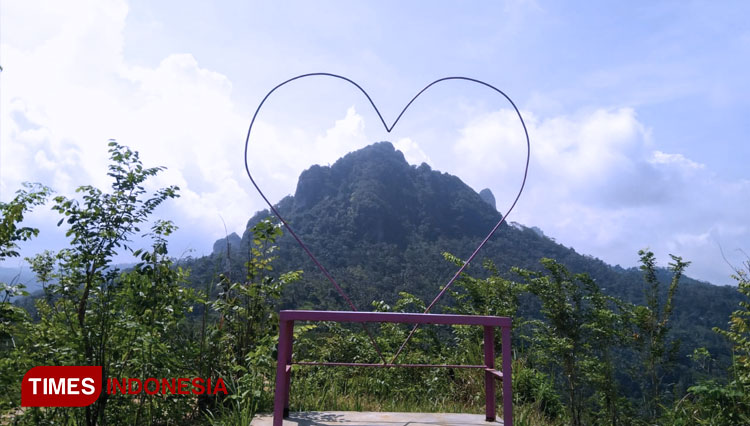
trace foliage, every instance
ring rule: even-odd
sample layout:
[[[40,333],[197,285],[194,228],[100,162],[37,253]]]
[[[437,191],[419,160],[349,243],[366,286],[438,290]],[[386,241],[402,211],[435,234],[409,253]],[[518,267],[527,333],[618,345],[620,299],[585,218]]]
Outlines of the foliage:
[[[559,395],[551,378],[546,374],[536,369],[526,366],[524,359],[517,359],[513,365],[513,386],[514,404],[519,405],[529,405],[533,406],[548,419],[557,419],[562,417],[565,408],[560,400]]]
[[[466,315],[483,315],[512,317],[516,325],[522,323],[521,318],[517,316],[520,296],[528,290],[528,285],[503,278],[500,274],[495,264],[489,258],[483,262],[483,267],[490,275],[485,278],[476,278],[464,273],[457,279],[456,284],[462,291],[448,291],[455,301],[455,306],[447,308]],[[461,267],[462,262],[452,254],[445,252],[444,257],[449,261]]]
[[[17,350],[17,338],[24,333],[29,320],[27,312],[11,303],[13,297],[28,295],[23,284],[12,282],[8,283],[0,282],[0,394],[9,395],[10,400],[0,399],[0,412],[20,402],[18,398],[20,387],[19,365],[10,355]],[[24,214],[45,202],[51,190],[43,185],[25,183],[22,189],[16,192],[16,196],[9,202],[0,202],[0,212],[2,216],[0,223],[0,262],[10,257],[18,257],[18,243],[29,239],[38,235],[39,229],[23,226],[19,227],[24,218]]]
[[[654,253],[641,249],[639,253],[641,264],[640,268],[644,273],[646,305],[636,307],[634,312],[635,340],[636,345],[641,355],[641,379],[643,408],[648,418],[654,419],[658,416],[662,393],[662,381],[665,374],[665,370],[675,363],[679,347],[679,340],[672,340],[667,337],[671,326],[670,322],[674,306],[674,300],[679,283],[685,268],[691,263],[685,262],[678,256],[670,255],[674,263],[669,263],[669,269],[673,275],[665,298],[662,303],[659,290],[660,283],[656,275],[656,263]]]
[[[144,168],[136,152],[111,140],[109,144],[110,162],[108,175],[112,180],[110,193],[91,186],[79,186],[80,200],[59,196],[54,198],[53,209],[63,216],[58,225],[66,224],[71,246],[57,253],[45,252],[31,259],[31,266],[45,286],[45,298],[35,301],[40,321],[30,325],[24,340],[14,355],[20,365],[99,365],[103,367],[103,384],[110,377],[171,377],[185,370],[191,349],[185,327],[186,315],[191,310],[195,292],[182,286],[187,275],[168,258],[166,239],[176,228],[170,221],[156,221],[147,235],[153,239],[151,251],[132,250],[128,245],[156,208],[166,200],[177,196],[178,187],[161,188],[149,196],[144,187],[146,180],[158,174],[163,168]],[[29,409],[22,418],[30,424],[54,420],[79,424],[118,423],[128,418],[136,422],[154,423],[167,413],[185,412],[186,399],[153,397],[144,393],[136,397],[104,394],[93,405],[82,409]],[[130,251],[142,261],[131,271],[123,273],[111,266],[113,258],[121,250]]]
[[[573,425],[590,424],[603,413],[614,424],[622,423],[619,414],[618,387],[614,377],[615,368],[612,353],[614,346],[622,344],[625,327],[624,316],[614,311],[617,300],[603,295],[594,281],[586,274],[572,274],[561,264],[551,259],[541,259],[546,270],[545,274],[519,269],[514,271],[526,279],[529,291],[539,299],[544,320],[533,321],[534,330],[531,336],[530,359],[548,372],[561,384],[561,393],[565,395],[570,420]]]
[[[257,411],[270,411],[273,394],[279,308],[340,308],[338,297],[316,274],[301,274],[300,250],[263,211],[251,219],[240,243],[216,244],[214,256],[178,262],[169,256],[168,238],[177,228],[170,220],[153,220],[157,206],[178,195],[176,186],[146,192],[147,182],[163,169],[143,167],[137,153],[112,141],[110,145],[109,192],[83,185],[77,198],[55,197],[53,208],[62,215],[70,245],[58,253],[46,251],[28,260],[45,292],[35,299],[34,317],[8,299],[22,291],[20,285],[4,285],[0,370],[0,408],[18,424],[248,424]],[[738,271],[739,290],[711,287],[681,277],[687,263],[674,256],[669,270],[657,268],[653,253],[641,251],[642,272],[613,267],[564,247],[528,227],[502,226],[486,248],[483,268],[466,269],[434,312],[513,317],[513,384],[516,424],[744,424],[750,416],[750,328],[748,272]],[[338,160],[332,167],[314,167],[302,174],[295,196],[285,198],[277,206],[359,305],[386,312],[419,312],[463,260],[444,251],[466,254],[501,216],[458,178],[430,170],[429,166],[412,167],[388,144],[377,144]],[[294,366],[292,410],[484,411],[484,381],[481,372],[462,369],[347,369]],[[33,365],[79,365],[102,365],[106,377],[223,377],[230,393],[225,396],[105,395],[89,408],[18,409],[20,376]],[[294,355],[296,360],[375,363],[380,359],[360,325],[322,324],[296,326]],[[464,326],[450,327],[420,326],[398,361],[408,363],[481,364],[483,359],[481,328]],[[35,229],[22,226],[23,215],[50,195],[48,188],[27,185],[11,203],[1,203],[0,246],[3,256],[18,255],[18,243],[38,234]],[[371,329],[386,357],[398,348],[411,330],[407,325],[387,324]],[[133,254],[138,264],[122,272],[112,265],[116,254]],[[729,330],[709,331],[725,315],[742,296],[741,309],[731,314]],[[721,374],[729,353],[722,336],[732,345],[735,357],[728,381]],[[151,245],[148,249],[132,249],[142,226]],[[634,285],[643,276],[646,292]],[[679,338],[690,344],[677,347]]]
[[[730,317],[728,330],[724,330],[717,328],[714,330],[728,339],[732,343],[734,357],[733,368],[733,375],[738,384],[746,389],[750,389],[750,301],[747,300],[750,296],[750,260],[745,263],[745,270],[737,268],[733,277],[738,283],[738,290],[745,298],[739,304],[741,309],[735,310]]]
[[[224,405],[213,404],[212,421],[221,423],[228,418],[237,420],[250,417],[259,409],[267,410],[272,406],[271,393],[267,391],[268,384],[275,380],[275,366],[274,359],[277,341],[278,325],[277,305],[284,287],[300,279],[301,271],[294,271],[281,274],[277,277],[271,275],[277,247],[274,242],[281,234],[281,228],[270,220],[263,220],[252,228],[253,241],[249,249],[245,280],[241,282],[231,282],[227,275],[220,275],[218,295],[210,307],[219,314],[218,323],[209,329],[207,338],[210,343],[201,350],[210,362],[202,363],[209,376],[223,377],[230,382],[232,391]]]
[[[745,424],[750,424],[750,401],[745,390],[738,386],[736,380],[726,385],[713,380],[709,380],[689,388],[687,395],[677,402],[671,410],[667,410],[663,415],[663,423],[674,425],[702,425],[731,426]]]
[[[24,220],[24,214],[28,212],[34,207],[44,203],[51,192],[49,188],[39,184],[25,183],[23,185],[24,189],[18,190],[14,199],[7,203],[0,201],[0,212],[2,212],[2,218],[0,221],[0,261],[10,257],[18,257],[18,242],[25,241],[38,235],[39,230],[35,228],[25,226],[19,227],[18,225]]]
[[[733,363],[730,370],[730,379],[728,383],[723,383],[710,379],[688,389],[688,395],[666,414],[670,422],[677,424],[732,425],[750,423],[750,303],[747,298],[750,297],[750,260],[743,265],[744,269],[736,268],[733,277],[738,283],[737,291],[745,297],[739,304],[740,309],[735,310],[729,317],[729,330],[715,328],[716,333],[722,335],[732,344],[733,354]],[[706,352],[696,353],[696,359],[705,364],[711,364],[710,354]]]

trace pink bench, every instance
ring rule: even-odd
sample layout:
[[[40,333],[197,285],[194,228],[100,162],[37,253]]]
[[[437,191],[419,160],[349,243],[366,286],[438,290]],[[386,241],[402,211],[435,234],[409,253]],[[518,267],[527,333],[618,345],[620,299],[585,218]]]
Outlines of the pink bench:
[[[503,421],[505,425],[512,426],[511,340],[511,319],[506,317],[434,314],[412,313],[391,313],[336,311],[306,311],[286,310],[280,312],[280,330],[274,408],[273,426],[282,426],[283,418],[288,416],[289,408],[290,374],[293,365],[353,366],[391,368],[396,367],[469,368],[483,369],[485,373],[486,421],[494,421],[496,417],[495,394],[495,378],[503,381]],[[311,321],[354,322],[359,323],[374,322],[452,325],[469,325],[484,326],[484,347],[485,363],[481,365],[406,364],[380,363],[292,362],[292,345],[294,321]],[[502,370],[495,369],[494,327],[502,327]]]

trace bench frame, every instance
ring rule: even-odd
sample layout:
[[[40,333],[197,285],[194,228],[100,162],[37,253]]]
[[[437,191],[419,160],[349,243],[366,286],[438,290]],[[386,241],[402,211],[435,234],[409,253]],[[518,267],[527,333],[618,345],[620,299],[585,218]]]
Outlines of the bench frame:
[[[511,319],[507,317],[410,313],[392,313],[370,312],[284,310],[280,312],[280,327],[274,408],[273,426],[282,426],[284,418],[288,416],[291,369],[295,365],[339,366],[396,368],[467,368],[483,369],[485,374],[486,421],[495,421],[496,415],[495,380],[501,380],[503,384],[503,421],[506,426],[512,426],[513,419],[511,371]],[[392,323],[454,325],[469,325],[484,326],[484,365],[407,364],[379,363],[304,362],[292,362],[293,330],[295,321],[324,322],[322,321],[365,323],[369,322]],[[502,371],[495,368],[494,327],[502,327]]]

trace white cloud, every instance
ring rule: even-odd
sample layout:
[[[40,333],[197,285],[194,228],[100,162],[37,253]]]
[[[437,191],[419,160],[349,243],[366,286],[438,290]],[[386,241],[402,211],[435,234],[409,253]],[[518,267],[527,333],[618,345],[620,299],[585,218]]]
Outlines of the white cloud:
[[[599,109],[572,115],[561,115],[542,119],[527,111],[523,112],[530,133],[532,158],[527,188],[511,220],[538,226],[562,243],[584,253],[596,255],[611,263],[633,265],[637,260],[636,251],[648,246],[667,264],[669,252],[693,261],[690,274],[719,283],[728,283],[729,270],[719,253],[718,244],[738,248],[750,238],[750,231],[744,225],[742,199],[750,199],[748,185],[723,181],[703,165],[678,153],[667,153],[654,149],[649,130],[640,122],[632,109],[623,108],[612,110]],[[512,111],[503,110],[478,117],[464,128],[454,148],[459,165],[456,172],[475,188],[490,187],[495,193],[499,210],[503,211],[517,192],[525,156],[525,141],[518,119]]]
[[[123,33],[128,7],[124,1],[80,1],[57,7],[58,3],[13,2],[13,6],[4,6],[2,47],[3,61],[1,108],[2,112],[0,170],[0,196],[9,198],[22,181],[42,181],[62,194],[71,195],[75,187],[85,184],[106,187],[107,140],[112,138],[139,151],[146,166],[162,165],[168,168],[153,185],[179,184],[183,196],[161,212],[173,216],[183,229],[183,243],[202,251],[210,248],[210,239],[223,235],[222,215],[231,230],[241,231],[248,216],[260,205],[252,203],[241,165],[242,145],[248,119],[231,100],[231,81],[220,73],[203,68],[192,54],[171,54],[153,68],[131,65],[123,56]],[[189,234],[201,236],[196,241]]]
[[[669,154],[656,150],[650,160],[651,164],[672,164],[680,168],[687,169],[704,169],[706,165],[699,163],[695,162],[685,157],[681,154]]]
[[[399,139],[393,144],[395,148],[403,153],[408,163],[418,165],[424,162],[425,163],[431,163],[431,159],[421,148],[415,141],[408,137],[404,137]]]
[[[254,126],[250,139],[248,154],[248,161],[250,170],[260,187],[273,203],[288,194],[293,194],[296,187],[297,178],[301,172],[314,164],[330,164],[347,153],[366,146],[369,142],[365,134],[365,121],[352,105],[347,110],[344,117],[335,120],[332,126],[319,132],[306,128],[296,127],[294,121],[283,123],[271,121],[264,121],[264,117],[260,116]]]
[[[31,33],[18,37],[3,37],[2,146],[0,161],[2,199],[9,198],[22,181],[42,181],[64,195],[72,195],[75,187],[85,184],[106,187],[107,140],[113,138],[139,152],[146,166],[160,165],[168,167],[152,184],[153,188],[175,184],[181,188],[181,197],[169,203],[159,213],[174,218],[183,231],[176,235],[178,253],[191,248],[201,253],[211,248],[211,241],[224,235],[223,219],[230,231],[241,232],[252,213],[264,207],[246,179],[242,162],[243,144],[250,115],[238,109],[232,98],[232,83],[226,76],[205,67],[190,53],[169,54],[153,67],[132,65],[123,55],[123,31],[128,9],[123,1],[70,4],[63,8],[50,8],[38,22],[52,24],[40,32],[46,37],[33,37]],[[293,191],[298,173],[315,163],[331,163],[344,154],[367,144],[364,120],[352,106],[329,128],[317,132],[284,123],[258,121],[251,138],[249,164],[261,186],[273,202]],[[3,22],[30,15],[40,6],[31,3],[13,9]],[[39,226],[54,222],[45,214],[38,214]]]
[[[318,162],[322,162],[326,159],[330,162],[351,151],[364,146],[369,142],[365,136],[365,122],[361,115],[358,114],[353,106],[348,109],[344,118],[336,121],[334,126],[326,131],[324,135],[318,136],[315,139],[313,158],[318,159]]]

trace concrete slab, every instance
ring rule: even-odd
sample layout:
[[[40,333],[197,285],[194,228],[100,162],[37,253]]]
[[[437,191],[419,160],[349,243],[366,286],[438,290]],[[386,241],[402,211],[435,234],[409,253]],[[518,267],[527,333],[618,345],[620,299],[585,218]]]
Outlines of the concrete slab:
[[[487,422],[484,415],[476,414],[432,413],[404,413],[382,412],[302,412],[300,413],[291,413],[289,418],[283,421],[284,426],[323,426],[333,425],[356,426],[476,426],[501,425],[503,421]],[[262,414],[256,416],[250,426],[272,426],[273,414]]]

